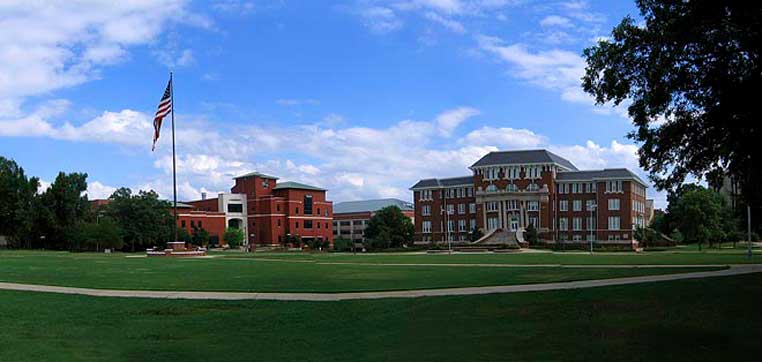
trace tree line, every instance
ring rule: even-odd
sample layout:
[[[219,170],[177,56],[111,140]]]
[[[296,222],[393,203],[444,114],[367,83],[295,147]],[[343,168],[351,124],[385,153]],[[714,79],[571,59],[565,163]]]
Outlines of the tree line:
[[[86,195],[88,174],[59,172],[54,181],[46,190],[41,190],[40,178],[28,176],[20,166],[13,160],[0,156],[0,236],[6,237],[9,247],[18,248],[68,250],[78,251],[93,250],[98,251],[106,248],[133,251],[155,246],[163,246],[174,238],[172,224],[174,219],[170,211],[170,203],[160,199],[155,191],[141,191],[134,193],[128,188],[120,188],[111,195],[108,204],[92,207]]]

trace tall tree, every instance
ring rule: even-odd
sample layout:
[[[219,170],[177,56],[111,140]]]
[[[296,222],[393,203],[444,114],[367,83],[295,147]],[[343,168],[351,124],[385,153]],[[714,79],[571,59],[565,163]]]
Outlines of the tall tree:
[[[137,194],[133,194],[129,188],[119,188],[109,198],[110,202],[106,207],[105,213],[114,220],[120,226],[126,248],[133,251],[152,246],[162,246],[172,239],[172,226],[173,218],[170,212],[170,203],[159,199],[158,194],[153,191],[141,191]]]
[[[87,188],[87,173],[68,173],[60,172],[53,183],[40,197],[40,206],[37,210],[37,223],[41,233],[41,246],[54,249],[70,249],[70,239],[77,225],[84,220],[90,210],[90,206],[85,192]]]
[[[8,237],[14,246],[27,246],[32,236],[32,227],[34,223],[34,211],[35,199],[39,184],[39,180],[35,177],[28,178],[21,167],[14,161],[0,156],[0,235]]]
[[[753,205],[762,205],[762,188],[756,187],[755,182],[762,179],[762,149],[757,142],[762,136],[762,109],[756,104],[762,84],[762,31],[762,3],[757,1],[708,1],[637,0],[637,5],[643,18],[643,23],[626,16],[613,30],[611,38],[584,50],[588,68],[582,82],[585,91],[594,95],[598,104],[630,102],[628,111],[636,128],[629,136],[640,144],[640,164],[648,173],[659,189],[672,189],[683,183],[689,175],[701,177],[714,170],[710,178],[716,179],[718,173],[732,176],[740,181],[744,199]]]
[[[729,214],[726,209],[722,198],[715,191],[698,186],[687,188],[678,195],[674,196],[670,202],[668,211],[670,216],[674,221],[677,228],[683,236],[685,242],[693,242],[700,243],[707,242],[712,243],[722,241],[725,237],[726,232],[731,231],[726,229],[728,226],[725,218]]]
[[[374,216],[371,218],[365,231],[366,240],[369,240],[372,248],[381,248],[398,247],[412,243],[414,232],[414,227],[409,217],[405,216],[399,207],[395,206],[388,206],[376,212]]]

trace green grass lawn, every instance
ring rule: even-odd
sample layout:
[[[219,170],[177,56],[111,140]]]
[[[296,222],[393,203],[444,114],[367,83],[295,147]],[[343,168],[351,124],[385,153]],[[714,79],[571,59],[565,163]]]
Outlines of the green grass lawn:
[[[451,255],[447,254],[397,253],[388,254],[382,253],[355,254],[347,253],[252,253],[248,254],[225,252],[219,254],[229,256],[272,259],[277,258],[284,258],[290,260],[299,260],[323,262],[396,263],[449,263],[530,264],[594,265],[620,265],[624,264],[645,265],[651,264],[656,265],[740,264],[751,263],[762,263],[762,257],[755,254],[752,259],[748,259],[745,250],[737,249],[727,249],[698,252],[689,246],[685,248],[672,248],[666,251],[637,253],[631,252],[596,252],[591,255],[581,251],[527,253],[485,254],[456,253]]]
[[[146,258],[128,258],[123,254],[110,254],[52,252],[0,251],[0,281],[9,282],[112,289],[288,292],[331,292],[395,290],[521,284],[623,277],[718,269],[714,268],[651,268],[645,267],[634,269],[537,267],[475,267],[384,265],[379,263],[414,262],[435,263],[458,262],[521,263],[530,265],[533,261],[568,257],[572,261],[594,259],[599,256],[575,255],[562,256],[533,254],[521,255],[380,255],[370,256],[366,255],[302,254],[268,255],[248,257],[240,253],[230,253],[223,257],[198,259]],[[330,264],[333,262],[356,262],[359,264]]]
[[[761,361],[762,315],[759,311],[759,302],[762,297],[762,274],[741,276],[562,291],[475,296],[330,302],[273,302],[259,301],[233,302],[103,298],[37,293],[0,291],[0,361],[415,361]]]

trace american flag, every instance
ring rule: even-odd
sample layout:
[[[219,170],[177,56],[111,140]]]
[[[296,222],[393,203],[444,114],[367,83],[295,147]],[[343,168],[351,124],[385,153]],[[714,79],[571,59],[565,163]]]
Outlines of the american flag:
[[[155,145],[159,138],[160,134],[160,130],[164,117],[172,112],[172,80],[170,79],[163,95],[157,109],[154,120],[154,136],[153,140],[152,151],[155,150]]]

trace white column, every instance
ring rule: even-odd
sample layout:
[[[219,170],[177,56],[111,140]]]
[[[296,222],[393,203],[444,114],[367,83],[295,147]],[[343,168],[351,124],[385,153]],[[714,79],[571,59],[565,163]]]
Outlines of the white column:
[[[499,221],[499,228],[503,228],[504,230],[504,208],[503,201],[498,201],[499,207],[498,209],[499,211],[498,217]]]
[[[487,216],[486,207],[486,203],[484,203],[482,204],[483,220],[484,220],[483,227],[485,231],[489,230],[487,222]]]

